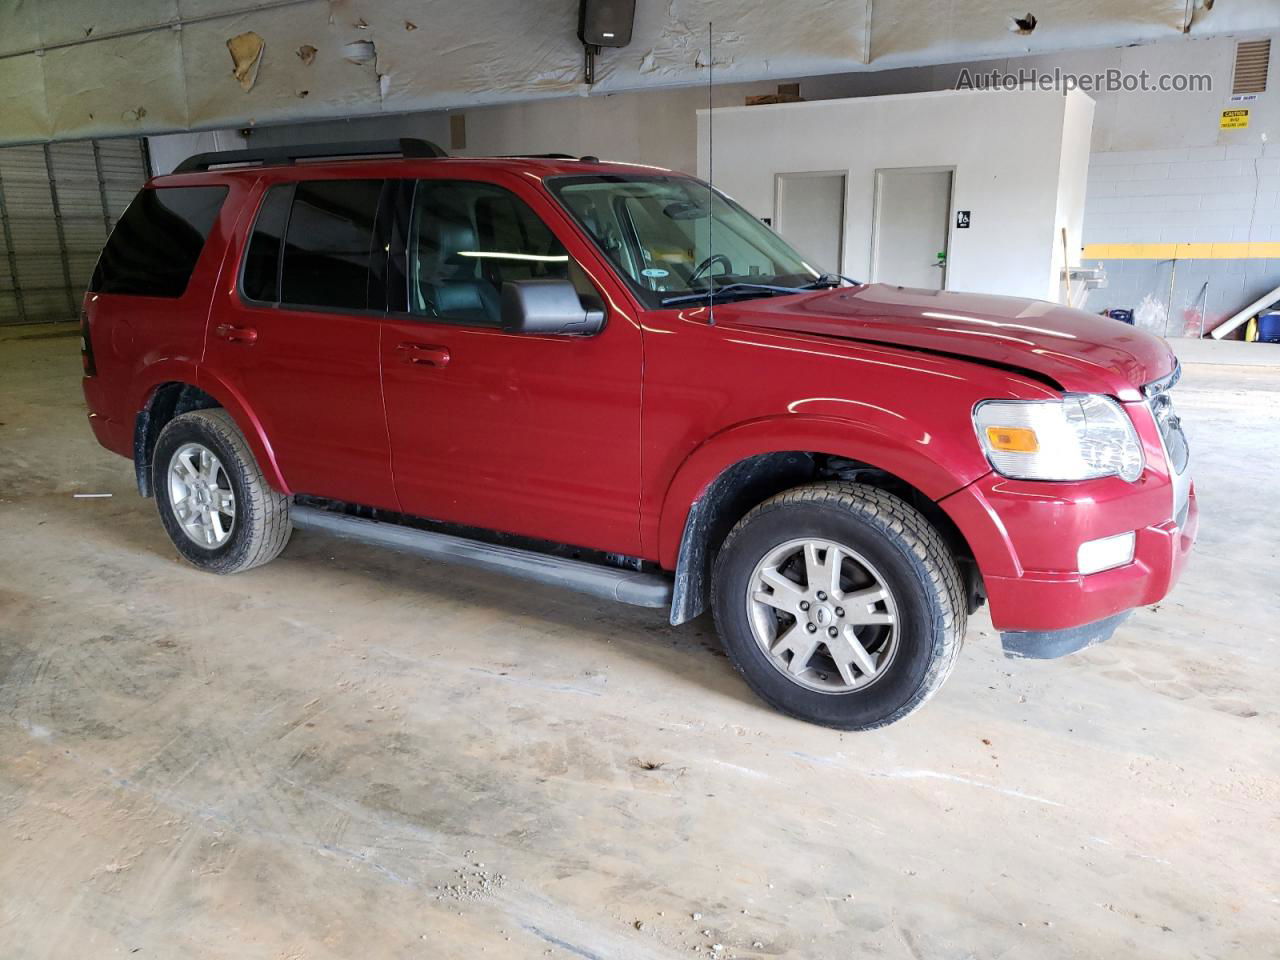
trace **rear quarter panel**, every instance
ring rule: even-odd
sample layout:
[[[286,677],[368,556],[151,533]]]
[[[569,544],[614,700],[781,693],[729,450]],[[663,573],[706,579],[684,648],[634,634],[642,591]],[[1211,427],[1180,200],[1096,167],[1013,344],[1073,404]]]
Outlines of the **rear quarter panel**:
[[[229,190],[183,294],[178,298],[86,293],[83,303],[93,343],[97,375],[84,381],[85,396],[91,412],[121,425],[131,438],[134,419],[160,384],[173,381],[195,384],[204,349],[208,313],[214,290],[220,281],[225,250],[240,221],[252,181],[244,177],[206,175],[163,178],[165,186],[225,185]],[[131,449],[116,451],[131,456]]]

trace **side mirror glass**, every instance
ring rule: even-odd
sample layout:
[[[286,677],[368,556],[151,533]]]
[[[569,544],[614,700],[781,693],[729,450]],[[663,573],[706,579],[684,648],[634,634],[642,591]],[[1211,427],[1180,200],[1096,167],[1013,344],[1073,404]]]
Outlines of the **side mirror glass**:
[[[603,327],[605,315],[602,309],[584,307],[582,300],[571,281],[563,279],[531,279],[503,283],[501,294],[501,325],[504,330],[517,333],[544,334],[569,334],[580,335],[597,333]]]

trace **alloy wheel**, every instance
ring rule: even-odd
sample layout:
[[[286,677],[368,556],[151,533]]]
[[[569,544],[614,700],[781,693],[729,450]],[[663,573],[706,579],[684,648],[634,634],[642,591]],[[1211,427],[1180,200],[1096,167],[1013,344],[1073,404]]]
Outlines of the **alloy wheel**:
[[[207,549],[215,549],[224,545],[232,536],[236,515],[235,494],[228,474],[216,454],[200,443],[188,442],[180,446],[171,457],[168,469],[168,493],[173,514],[184,534],[196,544]]]
[[[829,540],[806,538],[787,541],[768,551],[757,564],[747,585],[748,618],[755,640],[775,668],[799,685],[825,694],[842,694],[865,688],[884,674],[897,651],[899,631],[897,604],[884,578],[865,558],[849,548]]]

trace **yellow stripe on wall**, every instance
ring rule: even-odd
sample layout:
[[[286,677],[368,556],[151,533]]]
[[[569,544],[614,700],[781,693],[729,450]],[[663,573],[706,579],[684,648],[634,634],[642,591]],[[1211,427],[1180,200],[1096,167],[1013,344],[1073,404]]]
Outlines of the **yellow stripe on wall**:
[[[1229,242],[1225,243],[1152,243],[1090,244],[1083,246],[1082,259],[1115,260],[1232,259],[1280,259],[1280,242]]]

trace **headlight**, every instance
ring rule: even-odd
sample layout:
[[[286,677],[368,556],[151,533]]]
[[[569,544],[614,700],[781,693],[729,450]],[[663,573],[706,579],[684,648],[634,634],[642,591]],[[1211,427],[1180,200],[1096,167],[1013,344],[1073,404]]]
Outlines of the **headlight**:
[[[984,401],[975,407],[973,417],[978,437],[994,470],[1010,478],[1061,481],[1071,481],[1116,475],[1129,482],[1137,480],[1145,467],[1142,448],[1130,417],[1116,401],[1102,395],[1066,395],[1059,401]]]

